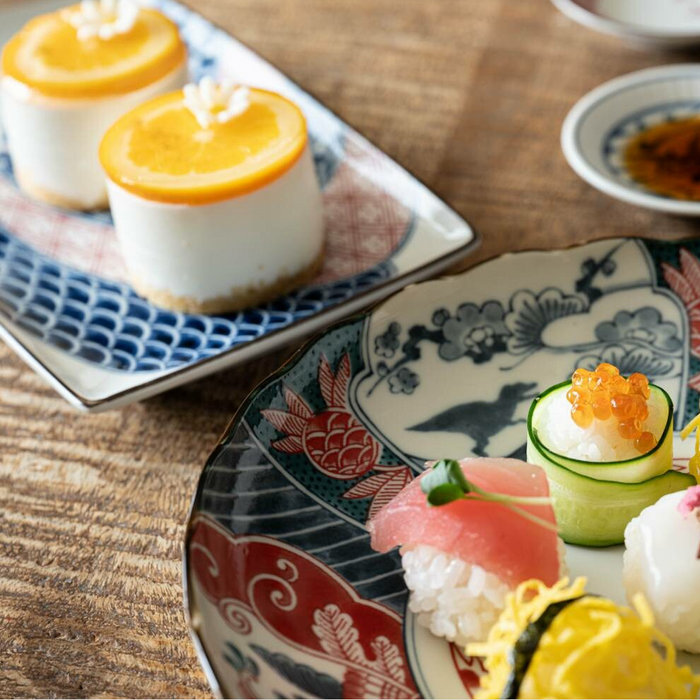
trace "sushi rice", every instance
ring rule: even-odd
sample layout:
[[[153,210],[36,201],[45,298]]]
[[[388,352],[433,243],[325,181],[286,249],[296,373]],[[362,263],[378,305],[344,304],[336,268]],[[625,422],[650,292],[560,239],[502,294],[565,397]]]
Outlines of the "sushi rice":
[[[498,576],[475,564],[471,564],[429,545],[417,545],[411,548],[402,548],[401,552],[406,584],[410,592],[408,606],[420,625],[427,628],[435,635],[463,647],[469,642],[483,641],[503,610],[507,594],[514,590]],[[562,576],[566,575],[564,543],[558,538]]]
[[[419,545],[402,553],[402,564],[405,571],[405,582],[410,591],[409,608],[417,617],[418,623],[427,628],[435,635],[464,647],[470,640],[484,640],[488,632],[497,619],[504,605],[505,598],[510,589],[499,577],[477,565],[468,563],[428,545]]]
[[[679,511],[679,506],[685,495],[684,491],[663,496],[656,504],[645,509],[640,516],[632,520],[626,528],[623,579],[628,599],[632,599],[637,592],[644,594],[655,616],[657,627],[668,636],[679,649],[693,653],[700,653],[700,569],[698,550],[700,543],[700,522],[695,514],[685,517]]]
[[[538,424],[539,437],[542,443],[553,451],[571,458],[591,462],[612,462],[638,458],[639,453],[634,446],[634,441],[621,438],[618,431],[618,421],[613,417],[605,421],[595,420],[591,426],[585,429],[578,426],[571,418],[571,405],[562,391],[547,404]],[[642,429],[650,432],[658,438],[663,431],[668,417],[668,406],[651,400],[648,403],[649,415],[642,425]]]

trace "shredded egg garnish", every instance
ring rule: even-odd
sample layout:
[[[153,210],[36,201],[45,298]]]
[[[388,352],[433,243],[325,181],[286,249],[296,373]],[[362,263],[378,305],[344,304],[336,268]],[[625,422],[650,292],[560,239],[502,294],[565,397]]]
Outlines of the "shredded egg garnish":
[[[638,594],[633,600],[635,610],[620,606],[604,598],[585,595],[585,578],[577,578],[571,586],[566,578],[549,588],[537,580],[522,583],[508,598],[504,612],[490,633],[486,643],[469,645],[466,653],[486,657],[485,664],[488,674],[482,677],[478,698],[499,698],[512,672],[510,651],[528,624],[537,620],[552,603],[575,599],[557,615],[543,634],[520,685],[519,698],[555,697],[560,698],[637,697],[695,698],[700,688],[700,676],[694,676],[688,667],[677,667],[675,649],[669,639],[655,628],[651,609],[642,595]]]
[[[684,427],[681,433],[682,440],[685,440],[695,429],[695,451],[689,462],[689,471],[700,483],[700,412]]]

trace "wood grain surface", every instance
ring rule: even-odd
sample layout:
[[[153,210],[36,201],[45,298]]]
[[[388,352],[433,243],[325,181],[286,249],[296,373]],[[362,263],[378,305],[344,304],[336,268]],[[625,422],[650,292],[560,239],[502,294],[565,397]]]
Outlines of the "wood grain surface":
[[[564,245],[610,235],[686,236],[698,233],[696,222],[650,213],[609,199],[581,182],[567,166],[559,149],[559,130],[566,112],[581,95],[602,82],[629,71],[664,63],[695,60],[693,54],[645,53],[571,23],[544,0],[200,0],[190,4],[265,56],[430,186],[474,224],[484,241],[470,264],[507,250]],[[229,371],[124,410],[93,416],[76,413],[6,348],[0,345],[0,697],[211,697],[189,639],[182,608],[180,555],[188,505],[205,459],[248,391],[292,352],[293,347],[234,371]]]

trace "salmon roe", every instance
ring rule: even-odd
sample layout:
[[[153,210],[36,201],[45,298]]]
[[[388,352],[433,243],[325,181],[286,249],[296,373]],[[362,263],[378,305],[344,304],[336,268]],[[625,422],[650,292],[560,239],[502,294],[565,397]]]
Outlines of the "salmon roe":
[[[650,397],[649,379],[642,373],[634,373],[627,379],[620,374],[618,368],[608,363],[600,363],[593,372],[579,367],[572,375],[572,387],[567,393],[567,399],[571,405],[571,416],[575,423],[583,429],[590,427],[595,419],[603,421],[613,418],[617,421],[617,429],[622,439],[633,440],[637,451],[644,454],[652,450],[657,444],[657,439],[651,432],[643,430],[643,425],[649,415],[648,401]]]

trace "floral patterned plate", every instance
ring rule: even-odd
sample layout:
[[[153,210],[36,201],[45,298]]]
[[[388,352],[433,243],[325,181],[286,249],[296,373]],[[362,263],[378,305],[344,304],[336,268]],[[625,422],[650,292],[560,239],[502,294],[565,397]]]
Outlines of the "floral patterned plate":
[[[525,417],[533,396],[581,366],[592,367],[603,360],[617,364],[624,373],[642,371],[665,388],[674,399],[676,430],[697,410],[700,388],[700,242],[670,243],[633,239],[604,240],[568,250],[509,254],[482,264],[461,275],[411,286],[370,311],[335,325],[314,340],[248,397],[205,467],[192,508],[185,553],[185,582],[193,635],[210,682],[218,694],[242,697],[471,697],[481,669],[478,660],[466,658],[461,650],[428,634],[405,609],[406,593],[397,552],[381,555],[371,550],[365,521],[420,472],[425,459],[463,455],[525,456]],[[573,574],[586,573],[592,590],[622,602],[621,547],[594,550],[568,546],[567,559]],[[676,441],[675,467],[684,469],[691,447]]]
[[[109,214],[68,212],[34,202],[20,194],[13,177],[11,162],[0,131],[0,336],[72,403],[83,410],[103,410],[128,404],[260,355],[361,309],[412,282],[435,275],[469,254],[477,242],[470,226],[413,177],[260,57],[189,9],[172,0],[151,1],[177,23],[188,46],[191,77],[222,76],[282,93],[301,105],[308,123],[318,178],[323,191],[326,220],[326,256],[323,269],[312,283],[268,304],[236,314],[213,316],[167,312],[138,297],[129,286]],[[67,0],[32,0],[0,5],[0,46],[32,16],[65,5]]]

